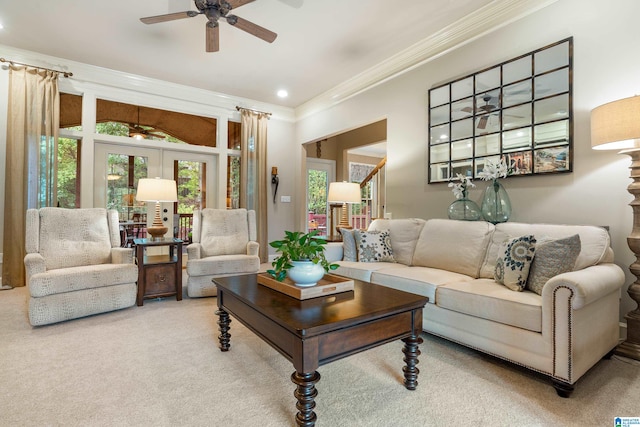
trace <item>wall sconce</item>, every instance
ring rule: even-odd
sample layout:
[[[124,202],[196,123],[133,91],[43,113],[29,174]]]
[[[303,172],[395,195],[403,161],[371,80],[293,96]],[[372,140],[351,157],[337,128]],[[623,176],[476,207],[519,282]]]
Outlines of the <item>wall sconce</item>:
[[[276,199],[279,182],[278,172],[278,168],[276,166],[272,166],[271,174],[272,176],[271,183],[276,186],[275,187],[273,194],[273,201],[274,205],[276,203]]]

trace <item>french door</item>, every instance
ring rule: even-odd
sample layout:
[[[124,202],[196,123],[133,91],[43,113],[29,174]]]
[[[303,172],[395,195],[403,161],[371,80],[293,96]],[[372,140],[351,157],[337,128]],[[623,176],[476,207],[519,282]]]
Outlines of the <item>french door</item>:
[[[329,183],[335,181],[335,161],[329,160],[311,158],[307,158],[307,216],[307,231],[316,230],[320,236],[332,236],[330,228],[330,215],[327,199]]]

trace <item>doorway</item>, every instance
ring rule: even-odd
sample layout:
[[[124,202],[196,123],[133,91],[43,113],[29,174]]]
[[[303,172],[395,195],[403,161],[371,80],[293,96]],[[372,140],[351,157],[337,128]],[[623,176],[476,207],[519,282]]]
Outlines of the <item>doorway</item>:
[[[330,215],[327,199],[329,183],[335,181],[335,161],[330,160],[307,158],[307,195],[306,199],[307,225],[307,231],[318,230],[318,236],[330,236],[329,223]]]

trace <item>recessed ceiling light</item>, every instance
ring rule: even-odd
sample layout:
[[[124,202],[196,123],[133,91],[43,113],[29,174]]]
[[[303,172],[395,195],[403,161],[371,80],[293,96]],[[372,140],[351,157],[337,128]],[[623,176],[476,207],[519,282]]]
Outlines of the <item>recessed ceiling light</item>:
[[[288,96],[288,92],[286,90],[282,89],[277,91],[277,96],[281,98],[286,98]]]

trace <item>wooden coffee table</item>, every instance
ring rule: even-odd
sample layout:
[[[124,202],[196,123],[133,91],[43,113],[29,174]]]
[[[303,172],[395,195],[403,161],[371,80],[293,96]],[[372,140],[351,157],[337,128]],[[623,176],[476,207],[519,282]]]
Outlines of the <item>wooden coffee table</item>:
[[[404,342],[404,385],[409,391],[417,388],[419,345],[422,341],[422,310],[429,298],[356,280],[354,290],[313,299],[299,300],[257,283],[257,274],[212,279],[218,287],[219,342],[221,351],[228,351],[230,347],[230,314],[293,363],[295,371],[290,377],[296,386],[294,395],[297,399],[296,423],[300,426],[314,426],[317,418],[314,412],[316,392],[315,384],[320,380],[319,366],[398,339]]]

